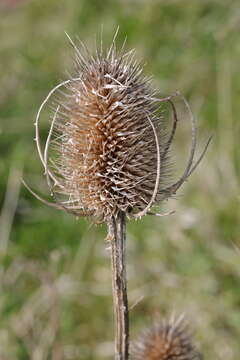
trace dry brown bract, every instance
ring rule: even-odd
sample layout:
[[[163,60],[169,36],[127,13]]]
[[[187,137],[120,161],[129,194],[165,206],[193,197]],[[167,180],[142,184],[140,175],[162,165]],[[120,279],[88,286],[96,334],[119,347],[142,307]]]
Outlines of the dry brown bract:
[[[177,124],[177,113],[172,99],[175,95],[164,98],[157,97],[157,92],[151,89],[150,79],[142,77],[142,68],[134,58],[133,51],[125,52],[124,47],[117,53],[114,39],[108,53],[98,49],[93,57],[81,43],[81,51],[73,44],[76,56],[76,76],[56,86],[48,95],[40,107],[36,119],[36,141],[40,158],[44,166],[49,186],[54,197],[56,203],[46,203],[75,214],[90,216],[99,221],[107,221],[121,210],[130,218],[137,218],[149,213],[152,206],[172,196],[193,171],[205,153],[206,147],[198,160],[193,164],[194,155],[196,144],[196,124],[187,102],[183,99],[190,115],[192,130],[192,145],[186,169],[178,181],[168,186],[166,184],[170,147],[174,138]],[[60,93],[44,151],[41,148],[39,132],[39,120],[42,109],[52,95],[62,87],[66,90]],[[159,105],[163,102],[169,102],[173,111],[174,119],[172,129],[168,135],[164,129],[164,120],[159,114]]]
[[[145,331],[136,342],[132,344],[131,355],[133,360],[201,360],[202,358],[201,354],[196,349],[192,343],[190,333],[187,324],[182,316],[177,319],[172,319],[168,322],[163,322],[156,324],[153,328],[145,330]]]

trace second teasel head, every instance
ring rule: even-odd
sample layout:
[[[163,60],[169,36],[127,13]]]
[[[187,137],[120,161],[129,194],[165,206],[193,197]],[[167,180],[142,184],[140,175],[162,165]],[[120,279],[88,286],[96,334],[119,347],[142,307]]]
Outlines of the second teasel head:
[[[191,113],[192,135],[192,146],[186,168],[181,177],[172,184],[168,184],[169,151],[175,134],[177,123],[177,114],[172,96],[164,98],[159,97],[157,91],[152,89],[150,79],[142,76],[142,67],[135,59],[133,52],[126,52],[123,47],[117,52],[114,38],[112,45],[107,51],[97,50],[94,55],[90,55],[83,44],[79,47],[73,44],[76,56],[75,67],[75,73],[73,77],[56,86],[48,95],[39,110],[36,121],[36,137],[39,154],[44,166],[48,182],[55,200],[56,206],[74,214],[90,216],[99,221],[107,221],[119,212],[123,212],[130,218],[138,218],[150,212],[151,207],[172,196],[195,168],[201,158],[193,164],[193,160],[196,143],[196,128],[194,119]],[[39,127],[39,119],[42,108],[54,92],[59,90],[50,131],[43,151],[40,144]],[[168,102],[173,109],[173,125],[168,134],[165,129],[165,120],[159,111],[159,107],[162,102]],[[188,103],[183,99],[189,111]]]
[[[193,343],[190,329],[188,324],[183,316],[179,316],[178,318],[172,318],[169,320],[165,320],[155,323],[150,329],[145,329],[136,341],[132,343],[131,350],[131,359],[134,360],[203,360],[202,354],[197,349]]]

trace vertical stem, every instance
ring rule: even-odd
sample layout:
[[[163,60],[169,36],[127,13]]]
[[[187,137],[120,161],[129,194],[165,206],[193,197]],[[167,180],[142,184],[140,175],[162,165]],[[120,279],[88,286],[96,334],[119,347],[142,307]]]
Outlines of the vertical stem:
[[[113,300],[115,319],[115,360],[128,360],[129,336],[129,325],[128,304],[127,291],[126,268],[126,257],[125,253],[126,239],[126,220],[124,212],[120,212],[117,215],[112,217],[108,224],[108,235],[111,242],[111,251],[112,273],[112,278]]]

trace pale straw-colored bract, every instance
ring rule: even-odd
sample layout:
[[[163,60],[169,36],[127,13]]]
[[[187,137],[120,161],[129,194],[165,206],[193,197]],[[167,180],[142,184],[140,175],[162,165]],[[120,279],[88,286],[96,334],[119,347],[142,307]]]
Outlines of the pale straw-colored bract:
[[[93,56],[81,42],[78,47],[69,39],[75,50],[75,76],[59,84],[51,90],[39,108],[36,119],[36,140],[37,148],[54,201],[48,202],[35,193],[38,198],[50,205],[67,211],[79,216],[89,216],[98,221],[107,221],[121,210],[130,218],[138,218],[146,214],[153,214],[150,208],[173,195],[198,165],[207,148],[209,140],[200,158],[194,164],[194,156],[196,145],[196,124],[189,106],[185,99],[178,94],[163,98],[159,97],[157,90],[152,90],[150,79],[142,76],[142,66],[135,60],[134,51],[125,52],[125,45],[117,52],[115,41],[116,34],[108,51],[102,50],[102,44]],[[177,112],[173,101],[175,96],[181,97],[189,114],[192,130],[192,143],[188,161],[182,176],[175,182],[169,185],[168,175],[169,151],[175,135],[178,121]],[[41,145],[39,123],[41,112],[52,96],[58,93],[54,114],[44,149]],[[173,112],[173,128],[167,133],[164,118],[160,115],[159,106],[164,102],[170,104]]]

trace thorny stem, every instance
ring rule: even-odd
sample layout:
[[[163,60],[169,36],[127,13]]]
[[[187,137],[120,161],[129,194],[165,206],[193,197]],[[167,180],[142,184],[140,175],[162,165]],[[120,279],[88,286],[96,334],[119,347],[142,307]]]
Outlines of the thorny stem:
[[[113,302],[115,317],[115,360],[128,360],[129,336],[129,323],[128,304],[127,291],[126,268],[126,257],[125,253],[126,235],[126,218],[124,213],[121,212],[117,215],[112,217],[108,224],[108,238],[111,243],[112,280]]]

